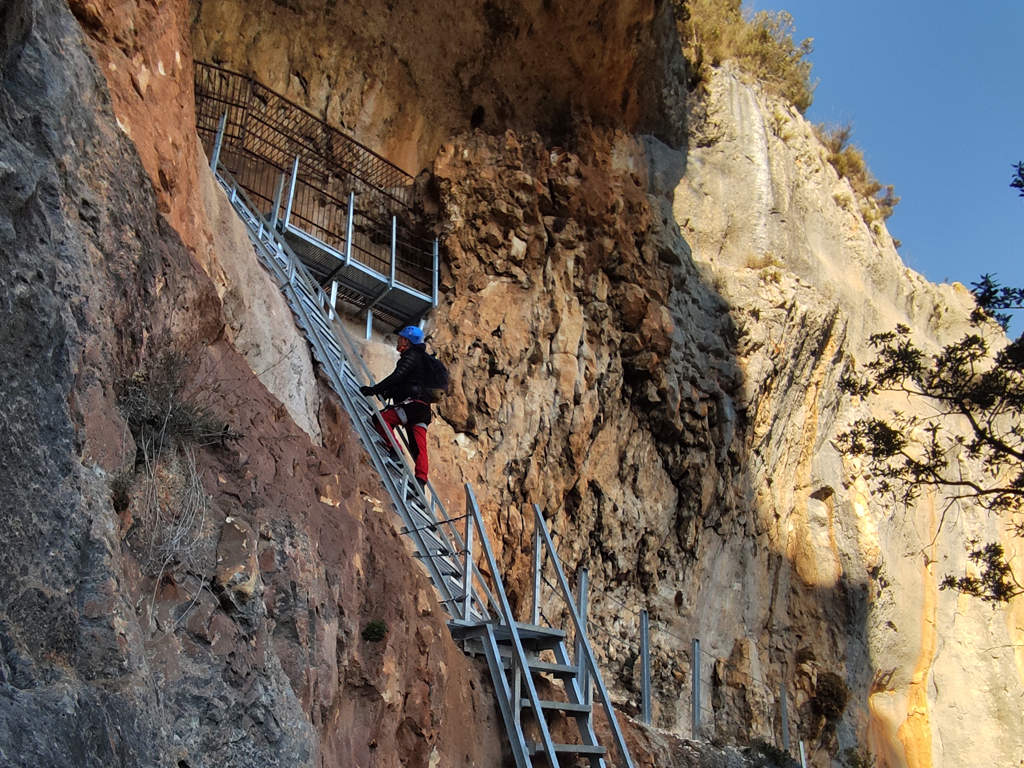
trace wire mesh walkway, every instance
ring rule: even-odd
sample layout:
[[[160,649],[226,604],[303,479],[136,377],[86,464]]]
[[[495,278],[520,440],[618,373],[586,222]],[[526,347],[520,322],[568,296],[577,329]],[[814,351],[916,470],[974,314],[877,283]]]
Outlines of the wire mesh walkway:
[[[415,323],[437,303],[437,240],[424,233],[412,208],[413,178],[365,146],[251,78],[211,64],[195,62],[196,127],[212,166],[222,165],[246,195],[252,206],[285,238],[321,287],[331,291],[332,303],[342,301],[356,312],[366,312],[368,331],[374,314],[395,327]]]

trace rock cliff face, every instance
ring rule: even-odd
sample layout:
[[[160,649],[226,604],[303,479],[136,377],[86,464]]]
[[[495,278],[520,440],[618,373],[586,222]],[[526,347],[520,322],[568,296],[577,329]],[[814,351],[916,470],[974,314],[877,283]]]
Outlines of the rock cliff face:
[[[731,72],[721,72],[710,86],[707,124],[675,194],[675,214],[702,270],[721,290],[742,333],[738,357],[745,374],[744,398],[750,425],[747,473],[758,492],[754,505],[770,549],[784,555],[792,570],[788,617],[800,616],[825,595],[835,595],[834,612],[824,614],[827,643],[810,643],[822,668],[842,669],[853,694],[847,723],[861,725],[866,706],[866,740],[881,765],[964,765],[983,753],[999,764],[1012,765],[1021,751],[1020,735],[999,716],[974,720],[971,713],[1013,711],[1022,694],[1019,608],[993,609],[936,588],[943,574],[964,569],[964,542],[974,537],[990,540],[1007,536],[1002,522],[927,495],[911,510],[870,494],[870,479],[857,463],[842,459],[831,442],[854,415],[923,407],[898,397],[853,405],[836,395],[835,378],[846,360],[867,359],[866,336],[904,322],[925,345],[948,343],[966,334],[971,301],[962,286],[934,286],[902,265],[883,226],[866,226],[846,182],[835,177],[807,123],[789,109],[760,95]],[[783,634],[805,646],[807,636],[787,617],[778,627]]]
[[[157,168],[148,176],[136,146],[156,157],[162,140],[191,153],[180,167],[198,167],[191,124],[150,114],[150,130],[133,132],[112,111],[107,82],[91,57],[79,24],[62,2],[15,1],[3,6],[0,231],[2,250],[0,448],[3,573],[0,594],[0,763],[13,766],[188,766],[497,765],[502,757],[493,698],[466,657],[452,643],[429,585],[409,559],[380,499],[384,496],[333,400],[320,394],[289,410],[258,381],[261,354],[245,343],[239,319],[245,288],[232,271],[233,239],[221,237],[217,219],[198,204],[179,232],[170,226],[174,206],[162,206]],[[171,395],[157,433],[133,408],[158,388]],[[228,433],[195,435],[193,425],[175,437],[180,417],[212,420]],[[219,255],[212,281],[189,252]],[[146,8],[136,16],[114,15],[121,29],[144,28]],[[295,424],[323,434],[322,448]],[[199,177],[179,175],[199,195]],[[472,718],[478,730],[466,732],[462,718]],[[110,17],[90,4],[96,20]]]
[[[681,81],[684,65],[676,40],[671,4],[662,0],[595,3],[578,0],[491,0],[458,5],[434,0],[365,0],[359,3],[259,0],[193,0],[195,58],[231,65],[336,123],[413,174],[429,163],[446,138],[471,127],[537,129],[549,135],[568,136],[581,116],[606,125],[624,125],[678,143],[684,135],[685,94]]]
[[[592,634],[618,706],[638,710],[638,611],[652,615],[655,730],[630,733],[642,766],[739,765],[740,755],[689,745],[691,667],[701,670],[704,738],[782,743],[779,690],[786,692],[790,738],[806,740],[814,766],[830,766],[842,749],[867,745],[881,766],[1015,765],[1024,747],[1017,723],[1024,672],[1021,607],[995,611],[936,589],[943,572],[961,569],[964,539],[1003,534],[996,523],[927,497],[909,511],[871,495],[870,477],[836,451],[833,438],[854,415],[908,404],[843,400],[835,385],[873,332],[904,321],[928,344],[957,337],[971,304],[962,287],[934,286],[903,267],[883,226],[866,226],[848,184],[835,176],[805,120],[726,68],[715,75],[691,125],[669,3],[487,2],[466,7],[418,2],[170,2],[11,0],[1,7],[0,282],[0,496],[0,756],[11,765],[148,765],[493,766],[503,761],[490,685],[451,642],[429,587],[395,535],[379,488],[333,398],[318,385],[308,353],[206,170],[192,129],[191,56],[248,72],[424,176],[422,208],[436,213],[444,253],[443,303],[431,321],[431,343],[450,365],[455,387],[431,429],[433,479],[456,509],[464,481],[475,485],[517,604],[528,598],[529,502],[545,508],[568,570],[590,569]],[[215,440],[157,442],[129,406],[166,360],[181,361],[175,397],[222,428]]]

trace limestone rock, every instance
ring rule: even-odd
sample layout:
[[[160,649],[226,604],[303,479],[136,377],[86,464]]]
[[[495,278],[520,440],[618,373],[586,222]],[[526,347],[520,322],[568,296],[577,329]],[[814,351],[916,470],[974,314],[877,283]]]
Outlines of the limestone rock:
[[[6,270],[0,285],[0,464],[6,484],[0,509],[0,751],[20,765],[499,765],[504,757],[490,685],[448,638],[442,611],[394,531],[385,504],[337,401],[322,389],[278,294],[250,263],[246,242],[195,151],[189,50],[254,75],[413,170],[431,165],[419,184],[424,209],[438,212],[445,265],[431,342],[452,369],[453,390],[430,430],[434,482],[456,509],[464,482],[473,482],[517,606],[528,600],[532,501],[544,507],[569,574],[590,568],[592,636],[616,705],[638,711],[638,609],[653,617],[655,729],[628,728],[641,765],[734,766],[762,758],[681,738],[690,733],[689,686],[694,666],[707,687],[701,737],[777,744],[781,735],[774,695],[787,691],[791,737],[807,736],[814,766],[828,765],[841,749],[866,743],[887,766],[1005,764],[1020,756],[1021,605],[994,612],[936,588],[943,572],[962,569],[964,540],[1001,534],[995,522],[927,496],[908,511],[875,496],[864,468],[838,454],[834,437],[852,417],[906,406],[887,399],[852,404],[836,391],[840,375],[865,354],[868,334],[905,321],[925,344],[940,344],[960,334],[971,300],[962,286],[933,286],[903,266],[883,225],[865,224],[849,186],[834,174],[806,121],[726,68],[715,75],[691,125],[670,3],[635,0],[618,4],[489,2],[468,8],[427,3],[216,2],[189,6],[99,0],[13,0],[3,5],[0,240]],[[169,338],[198,354],[187,380],[239,438],[196,450],[195,474],[211,502],[192,557],[145,557],[134,544],[146,471],[178,473],[171,461],[149,468],[117,405],[116,386]],[[821,702],[837,677],[851,694],[840,717]],[[375,373],[387,374],[395,352],[369,346]],[[368,642],[360,631],[371,620],[388,626],[386,641]],[[217,600],[210,584],[251,595],[247,600]],[[134,493],[111,493],[115,473],[129,477]]]
[[[584,115],[602,125],[621,125],[657,135],[676,146],[683,141],[686,109],[685,64],[679,50],[671,4],[652,0],[631,0],[606,7],[579,0],[558,3],[494,2],[457,7],[441,2],[401,2],[321,3],[305,0],[283,3],[261,0],[257,3],[233,1],[199,5],[194,32],[195,58],[219,62],[250,75],[348,131],[414,175],[429,162],[451,135],[478,126],[490,131],[539,128],[547,135],[566,136],[576,116]]]
[[[238,518],[228,517],[222,526],[217,547],[217,569],[214,583],[245,600],[250,599],[258,588],[260,571],[257,556],[257,546],[256,535],[250,526]]]

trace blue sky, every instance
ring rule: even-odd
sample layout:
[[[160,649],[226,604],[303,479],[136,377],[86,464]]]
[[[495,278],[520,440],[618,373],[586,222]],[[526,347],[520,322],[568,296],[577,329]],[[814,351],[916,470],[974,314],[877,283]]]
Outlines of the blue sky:
[[[1024,47],[1024,0],[980,0],[974,3],[909,0],[862,0],[856,4],[828,0],[747,0],[743,6],[751,10],[788,10],[794,19],[795,39],[814,38],[812,81],[818,81],[813,104],[806,115],[811,121],[854,125],[852,141],[863,150],[869,167],[880,183],[893,185],[901,201],[887,224],[892,235],[903,243],[899,251],[906,264],[935,282],[958,281],[968,285],[984,272],[993,272],[1004,284],[1024,286],[1024,201],[1009,185],[1015,164],[1024,158],[1024,54],[1014,52]]]

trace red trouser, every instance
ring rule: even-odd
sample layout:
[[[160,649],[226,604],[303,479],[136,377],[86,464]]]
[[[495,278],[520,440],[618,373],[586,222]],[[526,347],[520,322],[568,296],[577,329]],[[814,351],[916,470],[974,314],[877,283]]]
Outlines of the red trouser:
[[[384,421],[394,436],[393,428],[399,425],[404,426],[408,440],[408,448],[415,462],[414,473],[417,479],[426,482],[428,477],[428,461],[426,437],[430,414],[429,406],[425,404],[414,401],[386,407],[380,412]],[[374,419],[373,423],[378,432],[384,436],[378,420]],[[423,418],[414,424],[410,419]],[[425,411],[425,415],[420,411]]]

